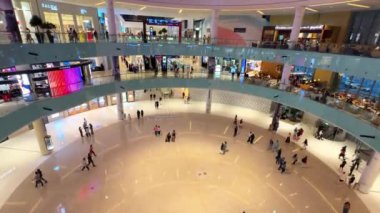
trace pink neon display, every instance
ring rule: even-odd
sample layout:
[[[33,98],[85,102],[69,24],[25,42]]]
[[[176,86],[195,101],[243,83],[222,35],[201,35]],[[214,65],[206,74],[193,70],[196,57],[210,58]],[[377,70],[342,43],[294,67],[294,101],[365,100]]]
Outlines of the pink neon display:
[[[47,73],[50,86],[51,94],[52,97],[57,97],[66,95],[79,90],[82,88],[83,84],[82,76],[80,67],[73,67],[75,68],[70,68],[61,70],[53,71]]]

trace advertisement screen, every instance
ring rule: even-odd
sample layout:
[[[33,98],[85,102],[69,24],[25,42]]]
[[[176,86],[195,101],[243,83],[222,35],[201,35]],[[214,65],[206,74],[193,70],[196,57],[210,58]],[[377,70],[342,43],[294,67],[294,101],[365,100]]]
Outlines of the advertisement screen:
[[[52,97],[57,97],[66,95],[79,90],[83,87],[83,81],[81,75],[81,69],[80,67],[77,67],[73,68],[65,69],[61,70],[53,71],[47,73],[50,86],[51,94]]]

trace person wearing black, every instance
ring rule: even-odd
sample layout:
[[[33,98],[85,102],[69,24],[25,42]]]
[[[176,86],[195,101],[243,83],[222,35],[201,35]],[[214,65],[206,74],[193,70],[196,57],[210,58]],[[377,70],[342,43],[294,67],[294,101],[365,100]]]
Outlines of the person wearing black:
[[[288,135],[285,141],[285,143],[289,143],[288,144],[291,142],[290,135]]]
[[[109,34],[107,30],[105,33],[106,42],[107,41],[109,40]]]
[[[137,119],[140,119],[140,110],[137,110]]]
[[[145,117],[144,116],[144,111],[142,109],[140,113],[141,114],[141,118]]]
[[[352,161],[353,163],[353,167],[356,167],[356,170],[358,170],[360,163],[361,160],[360,157],[358,157]]]
[[[151,93],[150,95],[150,100],[154,99],[153,98],[153,95]]]
[[[351,188],[352,183],[353,184],[355,180],[355,176],[353,175],[351,175],[351,176],[349,179],[348,184]]]
[[[42,171],[39,169],[36,170],[36,171],[40,176],[41,180],[45,182],[46,183],[47,183],[49,182],[45,179],[43,177]]]
[[[94,29],[93,36],[95,39],[96,42],[98,39],[98,34],[96,30],[95,31]]]
[[[350,169],[349,176],[351,176],[355,168],[355,167],[354,163],[353,165],[351,165]]]
[[[89,126],[91,135],[94,135],[93,125],[90,123],[89,122]]]
[[[238,130],[238,126],[236,124],[234,130],[234,135],[232,136],[236,137],[237,135]]]
[[[342,163],[340,165],[340,169],[343,170],[346,164],[347,163],[345,159],[343,159]]]
[[[301,163],[302,162],[304,166],[306,166],[308,158],[307,157],[306,155],[305,157],[301,159]]]
[[[298,159],[298,155],[296,154],[295,154],[292,156],[293,160],[292,164],[295,165],[297,163]]]
[[[173,143],[174,141],[175,143],[176,135],[176,131],[174,130],[173,129],[171,137]]]
[[[155,101],[155,108],[158,109],[159,107],[159,101]]]
[[[166,142],[170,142],[171,140],[171,133],[169,132],[166,137],[165,143]]]
[[[153,98],[155,101],[156,97],[156,94],[153,94]]]
[[[93,160],[92,157],[92,153],[89,152],[87,157],[88,163],[88,165],[92,164],[94,168],[95,167],[97,166],[95,165]]]
[[[79,126],[79,130],[81,137],[84,137],[82,128],[80,127]]]
[[[36,170],[34,179],[35,181],[35,188],[38,188],[38,186],[40,183],[43,187],[44,185],[44,183],[42,181],[41,176]]]
[[[250,139],[249,143],[250,141],[250,144],[253,144],[255,138],[255,134],[252,132]]]

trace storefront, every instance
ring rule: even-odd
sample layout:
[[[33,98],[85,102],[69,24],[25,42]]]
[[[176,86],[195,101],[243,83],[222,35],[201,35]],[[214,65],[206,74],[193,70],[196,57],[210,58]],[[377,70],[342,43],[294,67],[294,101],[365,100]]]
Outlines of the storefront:
[[[248,59],[246,62],[246,72],[249,77],[255,76],[259,76],[259,74],[261,71],[261,65],[262,61],[258,60],[254,60]]]
[[[347,36],[348,40],[347,42],[350,43],[370,45],[380,45],[380,10],[375,10],[373,11],[367,11],[353,12],[348,34]]]
[[[37,15],[41,17],[44,22],[50,22],[56,26],[55,33],[57,33],[57,39],[61,41],[69,38],[65,38],[68,36],[58,36],[63,33],[67,33],[70,28],[75,29],[79,33],[87,33],[91,32],[95,30],[99,32],[100,28],[98,17],[97,8],[87,7],[81,6],[49,1],[41,0],[12,0],[14,6],[17,19],[19,26],[20,31],[24,34],[27,28],[34,32],[34,28],[30,26],[29,22],[33,15]]]
[[[315,25],[311,26],[302,26],[300,32],[298,39],[303,42],[307,42],[311,43],[316,42],[332,42],[332,43],[336,42],[340,27],[331,26],[327,25]],[[273,42],[271,41],[283,42],[289,40],[292,27],[290,26],[264,26],[262,36],[262,41],[266,41]]]
[[[20,34],[19,30],[17,26],[18,25],[16,15],[13,9],[11,0],[1,0],[0,3],[0,39],[1,43],[20,42],[21,40]]]

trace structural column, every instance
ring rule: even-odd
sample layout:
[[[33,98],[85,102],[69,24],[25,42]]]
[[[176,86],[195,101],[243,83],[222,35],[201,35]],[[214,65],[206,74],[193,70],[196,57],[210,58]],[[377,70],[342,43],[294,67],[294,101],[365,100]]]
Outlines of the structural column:
[[[91,71],[89,65],[86,65],[82,66],[82,67],[84,78],[85,85],[91,85]]]
[[[303,6],[297,6],[295,9],[295,14],[292,27],[290,38],[289,40],[292,47],[298,40],[298,37],[300,32],[305,11],[305,7]]]
[[[370,190],[377,178],[380,171],[380,152],[374,151],[373,155],[369,163],[361,175],[361,177],[358,183],[359,187],[359,191],[363,193],[369,193]]]
[[[217,43],[218,33],[219,14],[219,10],[215,9],[213,10],[212,10],[210,26],[210,32],[211,42],[212,44]]]
[[[116,33],[116,24],[114,6],[114,0],[107,0],[107,17],[108,17],[107,21],[110,38],[111,43],[112,42],[116,42],[117,38]],[[124,120],[124,111],[122,97],[122,93],[117,93],[116,95],[117,105],[117,109],[118,119],[120,120]],[[112,56],[112,71],[116,81],[120,81],[120,72],[119,65],[118,56]]]
[[[206,102],[206,113],[210,114],[209,113],[211,112],[212,96],[212,90],[210,89],[209,88]]]
[[[284,64],[281,77],[280,86],[280,90],[286,90],[289,85],[290,87],[290,82],[289,78],[291,73],[292,67],[292,65],[291,65],[286,62],[284,62]]]
[[[38,120],[33,121],[33,127],[35,131],[35,133],[39,146],[41,154],[46,155],[47,155],[50,153],[45,142],[45,136],[47,136],[47,131],[45,125],[45,123],[42,118],[36,119]]]
[[[116,22],[115,17],[114,4],[114,0],[107,0],[107,22],[109,34],[109,38],[111,42],[116,42]]]

